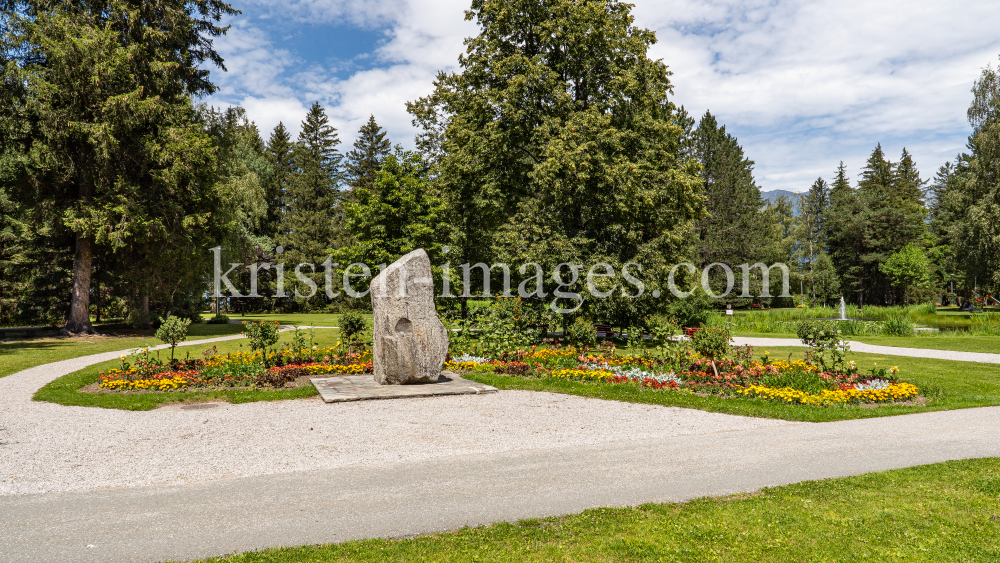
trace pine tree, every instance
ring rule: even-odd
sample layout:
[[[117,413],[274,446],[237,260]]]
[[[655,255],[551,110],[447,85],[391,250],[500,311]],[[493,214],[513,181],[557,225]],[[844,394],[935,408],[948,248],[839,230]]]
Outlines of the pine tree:
[[[314,263],[317,273],[311,276],[314,280],[322,279],[320,264],[324,262],[330,248],[338,246],[340,200],[338,188],[341,175],[340,165],[342,157],[336,147],[340,143],[335,128],[329,125],[327,115],[318,102],[314,102],[302,124],[301,130],[292,155],[294,169],[286,196],[287,211],[285,225],[286,231],[279,240],[287,252],[284,259],[292,269],[300,263]],[[300,292],[305,296],[310,291],[303,287]],[[301,273],[308,274],[312,271],[305,267]]]
[[[345,172],[347,182],[354,192],[360,188],[371,190],[375,184],[375,176],[382,166],[382,162],[390,153],[391,146],[390,142],[386,137],[386,133],[376,122],[372,114],[367,123],[360,128],[358,137],[355,141],[352,150],[346,155]]]
[[[284,226],[287,205],[286,200],[293,171],[293,162],[292,158],[294,147],[289,134],[283,123],[279,122],[270,135],[265,151],[266,158],[272,167],[272,173],[265,187],[265,195],[267,202],[267,216],[264,223],[268,226],[267,233],[274,241],[288,232]]]

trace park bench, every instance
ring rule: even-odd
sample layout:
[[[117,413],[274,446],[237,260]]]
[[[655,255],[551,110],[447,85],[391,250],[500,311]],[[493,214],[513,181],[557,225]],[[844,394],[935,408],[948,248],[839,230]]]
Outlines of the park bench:
[[[615,334],[610,324],[598,323],[594,324],[595,331],[599,334],[603,334],[604,337],[614,336]]]

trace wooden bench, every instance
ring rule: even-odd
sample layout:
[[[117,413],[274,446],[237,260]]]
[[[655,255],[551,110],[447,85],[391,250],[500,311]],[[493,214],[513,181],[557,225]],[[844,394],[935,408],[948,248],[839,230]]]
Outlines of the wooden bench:
[[[603,333],[605,337],[610,336],[614,337],[615,333],[610,325],[601,323],[595,323],[594,326],[596,333]]]

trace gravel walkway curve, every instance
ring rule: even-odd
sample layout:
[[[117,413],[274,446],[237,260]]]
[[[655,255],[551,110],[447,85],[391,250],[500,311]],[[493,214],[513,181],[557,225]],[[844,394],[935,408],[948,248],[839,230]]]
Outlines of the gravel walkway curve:
[[[0,495],[192,483],[213,480],[362,465],[375,465],[467,455],[559,448],[800,424],[785,421],[750,418],[685,409],[607,401],[557,394],[506,390],[497,394],[363,402],[328,405],[317,398],[232,405],[223,403],[217,408],[191,410],[169,405],[148,412],[66,406],[32,401],[33,394],[48,382],[79,369],[118,357],[122,352],[98,354],[35,367],[0,379]],[[183,343],[188,346],[241,338],[230,336]]]
[[[851,351],[855,352],[899,356],[985,363],[1000,364],[1000,354],[943,350],[886,346],[869,344],[855,341],[848,341]],[[805,347],[801,340],[792,338],[737,337],[733,337],[733,344],[741,346],[749,344],[755,347],[777,346],[792,347]]]

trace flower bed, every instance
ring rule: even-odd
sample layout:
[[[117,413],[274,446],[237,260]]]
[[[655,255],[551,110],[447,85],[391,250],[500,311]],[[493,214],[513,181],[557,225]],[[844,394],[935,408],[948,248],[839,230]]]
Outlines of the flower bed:
[[[301,376],[336,374],[353,374],[372,373],[371,352],[347,353],[335,348],[314,348],[285,349],[266,353],[241,351],[220,355],[214,347],[206,352],[204,359],[162,362],[150,356],[146,348],[130,357],[121,356],[122,366],[99,373],[99,386],[103,389],[115,391],[172,391],[193,388],[281,387]]]
[[[654,389],[676,390],[730,397],[745,397],[813,406],[830,406],[867,403],[886,403],[909,400],[919,396],[919,388],[909,383],[897,381],[898,368],[877,368],[862,372],[854,362],[841,362],[835,366],[821,365],[808,360],[773,360],[767,352],[755,359],[751,347],[737,348],[726,355],[712,360],[701,356],[689,347],[680,345],[659,356],[627,356],[617,354],[612,345],[591,350],[557,346],[505,352],[494,358],[464,354],[451,359],[445,366],[453,370],[539,377],[609,384],[631,384]]]

